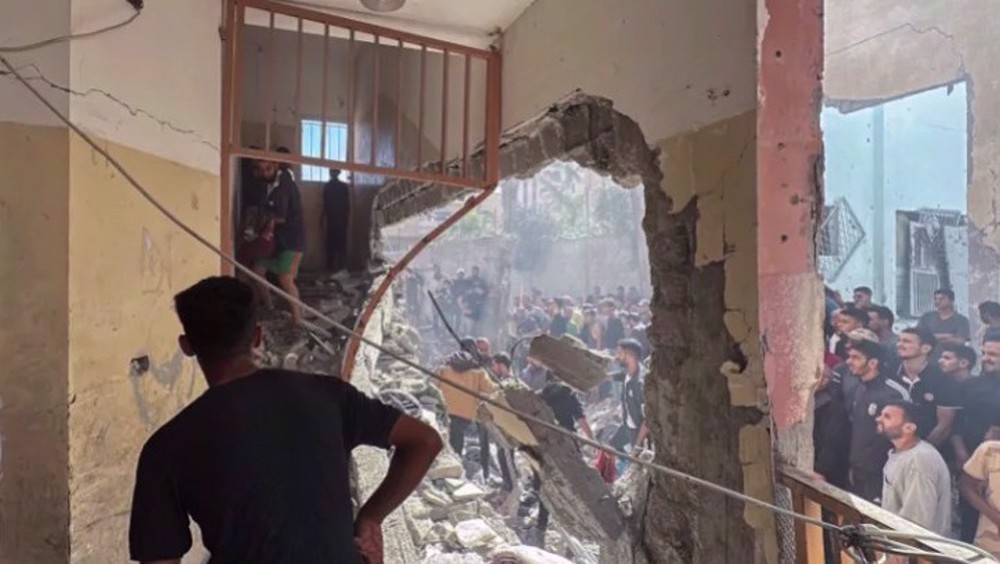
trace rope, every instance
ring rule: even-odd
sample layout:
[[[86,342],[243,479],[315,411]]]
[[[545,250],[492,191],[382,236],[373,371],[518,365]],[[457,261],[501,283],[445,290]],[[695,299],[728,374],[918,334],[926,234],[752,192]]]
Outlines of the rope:
[[[290,302],[297,303],[303,310],[316,316],[344,335],[353,336],[362,342],[436,381],[459,390],[487,404],[575,441],[686,483],[727,496],[733,499],[802,521],[809,524],[839,533],[844,532],[841,527],[781,507],[689,474],[654,462],[645,461],[569,431],[556,424],[513,409],[507,405],[464,386],[443,379],[436,373],[392,351],[354,331],[315,308],[295,298],[257,273],[238,262],[235,258],[217,247],[182,221],[163,205],[112,156],[69,119],[24,78],[6,58],[0,55],[0,63],[28,90],[60,120],[109,163],[144,199],[178,228],[207,249],[232,265],[238,270]],[[898,532],[864,529],[864,533],[885,535],[894,534],[901,538]],[[929,559],[951,559],[942,555],[928,554]],[[979,553],[978,549],[962,545]],[[933,541],[942,540],[934,536]]]
[[[137,19],[141,14],[141,9],[136,8],[133,14],[123,21],[118,23],[94,30],[79,33],[60,36],[32,43],[13,46],[0,46],[0,53],[16,53],[29,51],[64,42],[88,38],[118,29],[127,26]]]

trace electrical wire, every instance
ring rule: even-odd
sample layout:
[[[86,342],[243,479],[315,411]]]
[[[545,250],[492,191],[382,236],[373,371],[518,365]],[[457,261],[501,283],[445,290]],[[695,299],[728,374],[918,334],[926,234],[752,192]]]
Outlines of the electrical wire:
[[[68,41],[83,39],[109,32],[126,26],[130,24],[138,18],[142,13],[141,9],[135,9],[133,14],[123,21],[99,29],[56,37],[32,43],[12,46],[0,46],[0,53],[16,53],[29,51]]]
[[[575,441],[694,486],[718,493],[747,504],[756,506],[840,534],[844,533],[844,528],[770,503],[658,463],[643,460],[567,430],[556,424],[516,410],[507,405],[467,387],[444,379],[434,372],[352,330],[313,307],[294,297],[237,261],[233,256],[218,248],[200,234],[183,222],[161,203],[126,170],[115,158],[68,118],[36,89],[23,76],[4,56],[0,55],[0,62],[11,74],[61,121],[102,157],[151,205],[179,229],[251,279],[263,285],[286,300],[296,303],[305,311],[319,318],[341,333],[356,337],[362,342],[436,381],[454,388],[500,410],[511,414]],[[905,534],[877,529],[863,529],[864,534],[875,534],[900,538],[909,538]],[[943,555],[928,553],[927,559],[955,559]],[[963,548],[983,552],[962,543]],[[940,538],[935,537],[928,540],[943,542]]]

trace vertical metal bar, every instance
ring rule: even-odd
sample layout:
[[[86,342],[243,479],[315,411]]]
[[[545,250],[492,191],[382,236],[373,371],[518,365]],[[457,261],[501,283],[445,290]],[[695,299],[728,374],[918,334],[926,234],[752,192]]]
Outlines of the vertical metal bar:
[[[374,35],[373,76],[372,99],[372,115],[370,161],[371,166],[377,166],[377,159],[379,115],[379,87],[380,77],[379,36]]]
[[[245,7],[242,2],[237,2],[235,21],[232,34],[234,55],[232,62],[232,83],[230,94],[232,99],[231,106],[231,120],[230,127],[232,131],[232,138],[234,146],[242,146],[243,95],[244,81],[243,83],[244,70],[243,65],[244,55]]]
[[[499,181],[500,171],[499,167],[500,153],[499,149],[501,124],[501,59],[499,53],[493,51],[487,60],[487,81],[486,102],[487,106],[485,130],[485,180],[490,184],[495,184]]]
[[[393,153],[393,165],[396,169],[400,167],[400,158],[402,143],[402,128],[403,124],[402,115],[402,89],[404,46],[404,42],[400,39],[398,43],[396,87],[396,115],[395,138]]]
[[[225,16],[224,29],[226,36],[223,52],[222,94],[223,98],[222,122],[221,127],[222,136],[220,166],[220,238],[222,250],[231,254],[233,249],[235,234],[233,227],[232,206],[232,173],[230,154],[231,146],[233,142],[232,131],[233,110],[231,100],[234,79],[235,33],[235,0],[227,0],[225,6]],[[231,267],[224,259],[219,266],[222,274],[231,274]]]
[[[295,144],[296,150],[295,154],[302,155],[301,138],[301,94],[301,81],[303,62],[303,20],[299,17],[297,28],[297,52],[294,112],[294,118],[296,122],[295,129],[296,135]]]
[[[439,146],[441,159],[440,164],[440,172],[443,176],[447,174],[446,168],[447,144],[448,90],[449,84],[449,53],[446,49],[443,53],[443,75],[442,110],[441,141]]]
[[[422,156],[424,120],[424,97],[426,77],[426,61],[427,49],[426,45],[421,45],[420,68],[419,101],[418,116],[417,154],[417,160],[416,165],[418,170],[421,170],[423,166]]]
[[[354,114],[355,92],[355,82],[354,77],[355,69],[354,65],[355,53],[355,33],[352,28],[349,32],[347,85],[348,92],[347,114],[347,136],[346,161],[350,164],[354,164],[354,141],[355,125]],[[354,173],[351,176],[353,182]]]
[[[470,102],[471,58],[467,53],[465,56],[464,97],[463,127],[462,176],[467,178],[469,165],[469,136]]]
[[[321,132],[320,157],[325,159],[327,155],[326,149],[327,111],[328,81],[328,59],[330,26],[326,23],[324,34],[324,43],[322,64],[321,111],[320,119],[321,123]]]
[[[265,136],[264,151],[270,151],[271,145],[271,123],[273,115],[274,95],[274,59],[273,55],[274,43],[274,36],[275,14],[272,10],[269,15],[268,47],[265,54],[266,60],[267,75],[266,79],[265,114]]]

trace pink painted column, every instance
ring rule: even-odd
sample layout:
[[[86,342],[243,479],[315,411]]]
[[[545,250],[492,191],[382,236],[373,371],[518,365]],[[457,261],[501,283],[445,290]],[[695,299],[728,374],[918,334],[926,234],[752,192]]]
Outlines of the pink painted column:
[[[807,469],[812,467],[811,428],[811,396],[821,366],[823,342],[821,325],[823,312],[822,284],[816,267],[815,236],[822,207],[822,140],[819,118],[822,89],[823,51],[823,0],[761,0],[766,7],[761,24],[758,79],[758,175],[757,184],[759,320],[764,347],[764,365],[778,454],[783,462]]]

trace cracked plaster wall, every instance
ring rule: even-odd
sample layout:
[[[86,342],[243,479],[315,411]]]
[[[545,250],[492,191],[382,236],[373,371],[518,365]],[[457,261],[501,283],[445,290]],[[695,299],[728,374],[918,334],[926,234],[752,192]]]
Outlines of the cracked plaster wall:
[[[177,322],[171,306],[172,294],[202,277],[218,273],[219,259],[196,245],[135,194],[118,173],[52,117],[10,76],[0,76],[0,169],[10,181],[0,187],[0,220],[5,311],[17,312],[0,341],[10,377],[0,378],[0,433],[5,454],[0,460],[0,562],[126,562],[126,535],[132,483],[139,448],[151,432],[203,390],[201,375],[176,349]],[[107,149],[165,205],[211,241],[219,239],[220,40],[217,29],[221,3],[196,0],[148,2],[145,11],[131,26],[97,37],[10,56],[37,88]],[[0,22],[18,22],[0,29],[0,45],[26,43],[118,22],[131,13],[124,0],[41,2],[17,0],[0,5]],[[129,360],[142,354],[150,356],[151,372],[141,376],[130,375]]]
[[[978,315],[973,308],[979,301],[1000,299],[1000,287],[996,274],[1000,259],[1000,234],[997,210],[1000,205],[1000,186],[997,163],[1000,159],[1000,147],[996,140],[1000,125],[1000,85],[995,78],[1000,75],[1000,50],[994,38],[1000,18],[991,0],[929,0],[922,2],[896,2],[888,7],[858,0],[841,0],[828,3],[826,10],[827,26],[825,96],[840,103],[873,104],[962,80],[967,80],[969,101],[969,138],[968,185],[966,193],[956,193],[955,198],[966,197],[970,224],[970,319],[978,325]]]

